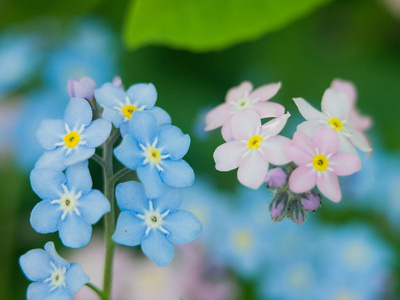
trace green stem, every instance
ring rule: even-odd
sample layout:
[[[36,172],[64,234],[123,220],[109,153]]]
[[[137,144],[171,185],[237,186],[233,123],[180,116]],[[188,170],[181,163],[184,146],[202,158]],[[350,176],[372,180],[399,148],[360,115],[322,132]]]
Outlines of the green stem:
[[[98,287],[91,283],[87,283],[86,286],[87,286],[91,289],[97,294],[98,294],[101,299],[105,299],[105,297],[103,291],[101,291]]]
[[[120,170],[116,173],[115,173],[111,179],[112,182],[115,183],[121,178],[125,175],[133,171],[131,170],[133,169],[125,168]]]

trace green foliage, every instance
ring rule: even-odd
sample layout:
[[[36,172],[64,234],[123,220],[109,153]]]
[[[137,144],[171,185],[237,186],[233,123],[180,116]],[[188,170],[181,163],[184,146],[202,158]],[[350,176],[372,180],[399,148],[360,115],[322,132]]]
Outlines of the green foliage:
[[[131,0],[131,4],[128,9],[124,33],[126,45],[131,49],[136,49],[146,45],[164,45],[175,48],[201,52],[224,49],[238,43],[257,39],[263,34],[282,28],[332,0],[231,0],[227,1],[213,0],[203,0],[199,1],[191,0]]]

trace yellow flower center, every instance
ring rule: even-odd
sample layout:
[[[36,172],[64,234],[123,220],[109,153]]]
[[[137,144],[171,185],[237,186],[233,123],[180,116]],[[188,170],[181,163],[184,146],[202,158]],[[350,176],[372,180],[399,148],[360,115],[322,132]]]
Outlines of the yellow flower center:
[[[80,138],[79,134],[75,132],[70,132],[64,136],[65,145],[70,148],[72,148],[76,146],[79,142]]]
[[[328,123],[334,130],[338,131],[342,131],[343,127],[343,125],[340,120],[341,119],[335,118],[331,118]]]
[[[316,155],[315,156],[312,162],[315,169],[319,171],[324,171],[328,166],[328,160],[324,155],[320,154]]]
[[[260,146],[263,140],[260,136],[257,135],[252,137],[249,140],[248,145],[249,149],[254,150],[254,149],[258,149]]]
[[[148,158],[149,161],[154,164],[158,163],[161,159],[161,154],[159,150],[155,148],[151,149],[149,149],[147,158]]]
[[[251,246],[252,242],[252,237],[250,233],[244,230],[241,230],[237,232],[234,237],[234,243],[236,247],[236,248],[244,250],[249,248]]]
[[[133,105],[126,105],[122,108],[122,112],[124,116],[130,119],[131,118],[134,111],[137,110],[137,107]]]

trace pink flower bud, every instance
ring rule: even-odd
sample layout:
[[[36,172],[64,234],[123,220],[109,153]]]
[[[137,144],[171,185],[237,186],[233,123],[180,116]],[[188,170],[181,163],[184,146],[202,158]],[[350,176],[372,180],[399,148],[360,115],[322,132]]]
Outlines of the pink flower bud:
[[[278,188],[282,187],[286,184],[287,180],[287,175],[284,169],[280,168],[277,167],[270,170],[267,173],[264,181],[267,183],[268,188]]]
[[[123,87],[122,80],[120,76],[115,76],[112,81],[112,84],[115,86],[123,89]]]
[[[71,98],[80,98],[85,99],[91,101],[94,97],[94,91],[96,88],[96,84],[91,78],[87,77],[83,77],[82,79],[72,79],[68,81],[68,92]]]
[[[315,211],[320,206],[321,202],[321,196],[317,193],[313,191],[309,192],[304,194],[306,197],[301,199],[301,203],[304,209],[308,211]]]
[[[269,209],[271,213],[271,218],[273,222],[280,222],[285,216],[287,209],[288,200],[288,196],[286,192],[280,192],[275,195],[273,200],[271,201]]]

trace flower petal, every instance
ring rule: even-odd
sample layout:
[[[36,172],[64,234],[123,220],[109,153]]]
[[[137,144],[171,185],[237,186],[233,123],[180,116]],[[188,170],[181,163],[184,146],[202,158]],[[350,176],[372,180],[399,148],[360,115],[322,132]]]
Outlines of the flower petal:
[[[220,145],[215,151],[213,156],[216,164],[215,168],[219,171],[229,171],[238,168],[244,153],[248,150],[248,146],[240,141],[233,141]]]
[[[159,197],[162,193],[163,192],[164,184],[157,168],[148,163],[145,165],[139,165],[137,168],[137,175],[140,181],[142,182],[145,189],[146,195],[149,198],[155,198]]]
[[[63,139],[66,133],[64,120],[52,119],[46,119],[42,120],[38,129],[36,132],[36,137],[39,143],[44,149],[49,150],[54,150],[56,147],[56,143],[64,142]]]
[[[35,168],[40,169],[45,168],[49,168],[60,171],[63,171],[67,166],[65,163],[65,151],[66,150],[61,147],[59,147],[54,150],[50,151],[45,151],[35,164]]]
[[[152,144],[157,135],[157,121],[154,115],[148,112],[141,111],[139,112],[135,112],[135,116],[130,120],[129,134],[142,145],[147,146]]]
[[[299,165],[303,165],[311,162],[314,156],[315,152],[315,146],[310,138],[301,131],[296,131],[293,137],[293,141],[287,145],[285,150],[290,159]]]
[[[122,211],[126,211],[126,210],[134,212],[138,214],[144,214],[148,210],[149,206],[148,198],[146,196],[144,186],[138,182],[134,181],[130,181],[122,183],[117,185],[115,195],[116,195],[117,203],[119,207]]]
[[[31,284],[30,284],[27,291],[27,299],[32,300],[40,299],[53,300],[71,300],[72,295],[71,295],[67,292],[65,288],[61,287],[56,289],[51,292],[49,291],[52,287],[51,282],[35,282]]]
[[[344,93],[331,89],[327,89],[324,94],[322,100],[321,104],[321,108],[324,113],[328,113],[331,117],[338,118],[341,120],[348,120],[349,118],[350,110],[352,105],[351,101],[348,96]]]
[[[105,142],[110,135],[112,127],[111,123],[109,121],[102,119],[98,119],[94,121],[83,131],[82,138],[81,136],[82,140],[86,142],[88,147],[93,148],[95,148],[99,146]]]
[[[359,157],[356,155],[348,153],[335,153],[329,160],[329,167],[330,167],[335,170],[334,171],[336,175],[343,176],[349,175],[359,171],[361,168],[361,163]]]
[[[351,153],[357,155],[357,151],[353,144],[352,144],[348,138],[341,133],[338,134],[339,140],[339,145],[337,151],[340,152]]]
[[[84,99],[76,98],[72,98],[69,103],[65,111],[64,116],[64,121],[68,124],[71,131],[79,130],[82,125],[87,126],[89,125],[92,119],[92,110],[90,105],[88,101]]]
[[[124,121],[125,117],[122,113],[114,108],[110,108],[106,106],[103,106],[103,110],[102,117],[104,120],[107,120],[113,123],[116,128],[120,128],[121,123]]]
[[[362,132],[369,129],[372,125],[373,122],[372,121],[371,117],[361,115],[356,109],[352,109],[354,110],[351,110],[349,120],[350,118],[350,122],[354,127],[355,129],[360,131]]]
[[[273,83],[261,86],[250,93],[249,98],[254,99],[259,99],[258,101],[264,102],[270,99],[274,96],[275,96],[281,87],[281,83],[279,82],[277,83]]]
[[[182,244],[187,243],[193,240],[198,237],[202,230],[202,225],[196,216],[189,212],[182,210],[177,211],[169,214],[163,219],[164,222],[163,227],[170,233],[166,236],[170,242],[177,244]]]
[[[74,147],[71,153],[66,155],[64,161],[67,166],[75,164],[88,159],[92,157],[95,152],[95,148],[90,148],[84,145],[79,145]]]
[[[352,105],[354,105],[357,97],[357,91],[353,83],[349,81],[345,81],[340,79],[334,79],[331,84],[330,88],[334,89],[334,90],[345,93],[349,97],[349,101],[350,99]]]
[[[51,275],[53,269],[51,265],[51,256],[45,251],[41,249],[35,249],[29,251],[25,254],[20,257],[19,262],[22,270],[28,279],[32,281],[37,281],[41,280],[46,279]]]
[[[65,174],[67,179],[67,185],[68,189],[73,191],[77,193],[80,191],[84,194],[89,193],[92,188],[92,180],[88,166],[88,160],[81,162],[68,167]]]
[[[159,230],[151,230],[147,236],[143,237],[141,244],[141,246],[143,253],[156,263],[157,266],[165,266],[171,262],[174,256],[174,249],[172,244],[168,240],[166,236]]]
[[[308,121],[305,121],[301,123],[297,126],[297,131],[300,131],[304,133],[310,138],[312,138],[312,137],[316,131],[320,128],[327,128],[327,124],[322,123],[321,120],[312,120]]]
[[[139,163],[140,163],[144,160],[143,151],[143,150],[138,147],[137,141],[134,140],[131,136],[132,135],[127,135],[125,136],[124,136],[122,141],[119,146],[115,148],[114,153],[116,158],[123,164],[127,167],[134,170],[138,167]]]
[[[252,151],[246,155],[242,160],[239,167],[238,172],[238,179],[240,183],[247,187],[254,189],[258,189],[263,182],[265,177],[268,170],[268,162],[265,161],[261,153],[257,151]]]
[[[277,117],[282,116],[285,112],[285,107],[277,103],[271,102],[256,102],[253,107],[255,111],[259,114],[260,118],[264,118]]]
[[[235,102],[240,99],[244,98],[245,95],[250,93],[253,88],[252,84],[250,82],[246,81],[244,81],[238,86],[232,88],[228,90],[226,97],[226,102],[230,102],[234,101]]]
[[[320,153],[325,155],[330,154],[336,153],[337,150],[339,145],[339,139],[338,134],[335,130],[328,128],[319,128],[314,134],[312,140],[314,144],[318,149]]]
[[[130,120],[125,121],[125,120],[121,122],[119,127],[120,129],[120,133],[122,137],[125,137],[128,133],[129,135],[129,128]]]
[[[355,130],[353,130],[349,139],[352,144],[362,151],[364,152],[368,152],[372,151],[371,145],[370,144],[366,137],[362,132]]]
[[[95,90],[94,93],[97,102],[104,107],[105,106],[111,108],[116,107],[114,106],[121,107],[125,105],[125,103],[126,93],[120,88],[116,86],[111,83],[106,83],[100,88]]]
[[[235,139],[232,134],[231,123],[230,119],[228,122],[224,123],[224,125],[222,127],[221,132],[223,139],[227,142],[229,142],[235,140]]]
[[[301,193],[306,192],[310,190],[315,186],[317,178],[317,171],[312,168],[304,166],[301,166],[297,168],[291,173],[289,180],[289,186],[290,190],[296,193]]]
[[[190,136],[187,134],[183,134],[182,130],[175,126],[167,125],[159,129],[158,134],[158,139],[157,148],[161,149],[163,155],[170,154],[171,159],[174,160],[181,159],[187,152],[189,148],[190,144]]]
[[[157,92],[155,86],[151,83],[138,83],[140,84],[135,84],[130,87],[127,91],[126,93],[130,99],[130,100],[132,104],[136,104],[137,103],[138,108],[139,108],[144,105],[146,109],[152,109],[157,99]]]
[[[31,171],[30,177],[31,185],[34,192],[42,199],[48,199],[52,200],[60,198],[64,191],[63,190],[62,186],[67,180],[64,174],[60,171],[55,170],[46,168],[47,169],[36,169],[36,168]]]
[[[49,295],[45,298],[43,299],[50,300],[71,300],[71,296],[72,296],[64,287],[60,287],[47,294]],[[31,299],[36,299],[34,298],[33,298]],[[41,297],[40,299],[42,299]]]
[[[291,140],[285,137],[278,135],[270,138],[262,145],[263,155],[265,160],[275,165],[283,165],[289,163],[291,160],[286,153],[285,148],[287,144],[291,142]]]
[[[311,120],[326,119],[326,115],[316,109],[312,106],[306,101],[302,98],[293,98],[293,99],[299,110],[299,111],[303,117],[307,120]]]
[[[163,109],[159,107],[155,106],[153,108],[149,110],[155,117],[157,121],[157,127],[159,128],[166,125],[171,125],[172,121],[170,115]]]
[[[250,109],[246,109],[233,115],[231,119],[231,128],[233,137],[237,140],[247,140],[251,137],[255,135],[257,130],[261,125],[260,117],[254,110]]]
[[[84,194],[78,201],[78,209],[81,214],[82,220],[90,224],[94,224],[98,222],[106,213],[110,212],[110,204],[108,200],[100,191],[96,190],[91,190],[88,194]]]
[[[231,114],[232,109],[232,105],[227,103],[223,103],[208,112],[206,116],[206,125],[205,130],[207,131],[215,129],[221,126],[227,122],[229,121]]]
[[[329,199],[335,202],[339,202],[341,199],[341,192],[338,179],[336,175],[332,172],[327,171],[323,172],[321,177],[317,179],[317,186],[321,193]]]
[[[281,132],[281,131],[287,123],[287,119],[291,116],[289,112],[279,117],[273,119],[261,126],[261,133],[264,137],[266,135],[273,136],[274,136]]]
[[[195,175],[193,170],[187,162],[183,160],[178,160],[172,161],[174,160],[165,159],[163,165],[164,171],[160,174],[165,183],[173,187],[184,187],[192,185],[194,181]]]
[[[39,233],[45,234],[54,232],[59,229],[59,225],[63,211],[60,209],[60,205],[56,203],[52,204],[50,200],[43,200],[37,204],[31,212],[30,221],[32,228]]]
[[[161,196],[155,199],[153,199],[153,203],[155,210],[157,210],[162,214],[166,212],[168,210],[172,211],[176,211],[180,206],[182,202],[183,198],[182,194],[181,189],[168,186],[165,186],[163,192]]]
[[[136,246],[140,244],[143,237],[145,233],[147,227],[142,219],[138,218],[135,214],[129,211],[122,211],[119,216],[117,221],[115,233],[113,234],[112,238],[116,243],[127,246]]]
[[[62,243],[66,246],[72,248],[80,248],[86,246],[90,241],[92,233],[92,226],[86,222],[81,219],[77,214],[73,212],[74,213],[68,213],[63,221],[60,222],[59,227],[59,233]]]
[[[80,288],[81,288],[86,284],[90,282],[90,278],[88,276],[83,270],[80,264],[78,263],[71,263],[70,268],[66,271],[65,276],[65,287],[71,296],[72,295],[76,294]]]
[[[57,268],[61,268],[66,267],[64,268],[69,268],[70,266],[69,262],[60,256],[56,251],[54,243],[51,241],[45,244],[44,248],[51,256],[52,260],[54,264]]]

